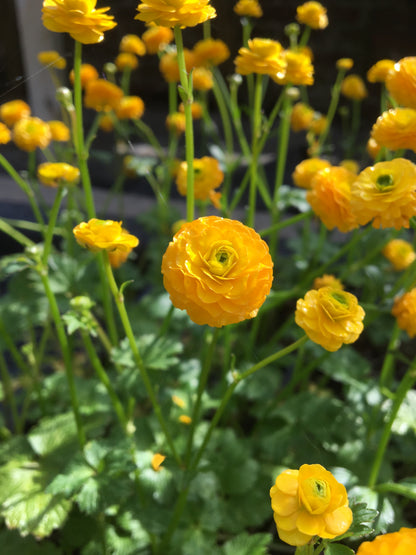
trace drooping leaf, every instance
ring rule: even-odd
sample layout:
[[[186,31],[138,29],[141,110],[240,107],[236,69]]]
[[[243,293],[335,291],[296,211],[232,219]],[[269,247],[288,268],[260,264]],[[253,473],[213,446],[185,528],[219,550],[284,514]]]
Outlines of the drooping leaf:
[[[225,543],[223,547],[224,555],[267,555],[267,548],[273,539],[271,534],[256,534],[250,535],[246,533],[242,533]]]

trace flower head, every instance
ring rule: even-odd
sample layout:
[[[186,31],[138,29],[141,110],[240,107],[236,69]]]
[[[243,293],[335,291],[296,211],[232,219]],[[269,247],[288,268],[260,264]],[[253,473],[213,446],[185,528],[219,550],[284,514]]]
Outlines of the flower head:
[[[164,78],[168,83],[173,82],[180,82],[179,68],[176,51],[172,50],[163,54],[160,59],[159,64],[159,69],[162,74]],[[188,73],[195,65],[195,56],[193,52],[186,48],[184,48],[185,66]]]
[[[43,0],[42,16],[43,24],[49,31],[69,33],[72,38],[84,44],[98,43],[102,41],[104,37],[104,32],[110,30],[116,26],[113,16],[107,15],[108,7],[96,9],[96,0]]]
[[[192,102],[191,107],[191,111],[192,119],[197,120],[197,119],[201,119],[203,115],[203,106],[198,102]],[[185,111],[185,107],[183,103],[180,103],[179,107],[179,111],[182,113],[186,112]]]
[[[42,51],[38,53],[37,57],[39,62],[44,66],[49,67],[53,67],[57,69],[65,69],[66,65],[66,61],[57,51],[51,50],[53,51]]]
[[[248,41],[248,47],[243,47],[239,49],[238,55],[235,60],[236,70],[237,74],[246,75],[253,73],[272,75],[276,76],[280,74],[283,78],[286,67],[286,61],[282,58],[283,47],[279,42],[271,39],[259,38],[255,38]]]
[[[52,120],[47,122],[49,126],[51,132],[52,140],[59,142],[65,142],[69,140],[71,134],[70,130],[66,124],[61,121],[57,120]]]
[[[380,146],[384,146],[391,150],[406,149],[410,149],[416,152],[416,110],[409,108],[395,108],[384,112],[378,117],[376,123],[372,126],[371,136]]]
[[[334,538],[346,532],[352,524],[352,512],[349,506],[347,494],[345,487],[337,481],[331,473],[319,464],[304,464],[298,470],[290,469],[283,471],[276,479],[275,483],[270,490],[271,503],[274,514],[274,518],[280,539],[289,545],[298,546],[306,545],[315,536],[330,539]]]
[[[228,47],[223,40],[209,38],[207,39],[201,40],[196,43],[193,49],[195,56],[195,62],[197,66],[215,66],[219,65],[229,58],[230,52]]]
[[[374,160],[375,160],[380,151],[381,147],[380,146],[373,137],[370,137],[367,142],[366,146],[366,150],[370,157]]]
[[[183,225],[173,238],[162,259],[162,272],[165,286],[175,307],[186,310],[191,320],[200,325],[207,324],[214,327],[220,327],[255,317],[270,290],[273,278],[273,265],[267,245],[254,230],[238,221],[213,216],[203,217]]]
[[[300,23],[307,25],[313,29],[320,30],[325,29],[328,25],[328,18],[326,12],[326,8],[322,6],[319,2],[313,1],[309,1],[297,7],[296,19]]]
[[[394,227],[395,229],[408,228],[410,218],[416,215],[416,165],[404,158],[397,158],[390,161],[380,162],[363,170],[355,179],[351,188],[351,209],[359,224],[364,225],[371,221],[374,228],[385,228]]]
[[[137,56],[144,56],[146,52],[146,48],[145,44],[142,39],[138,36],[134,34],[128,34],[123,36],[120,42],[119,48],[120,52],[123,52],[133,54]]]
[[[313,285],[313,289],[319,289],[322,287],[330,286],[330,287],[343,290],[344,286],[340,280],[334,276],[330,274],[325,274],[321,276],[314,279]]]
[[[193,168],[194,166],[194,198],[201,200],[208,200],[210,197],[210,192],[220,186],[224,178],[224,174],[220,168],[218,160],[214,158],[206,156],[200,159],[194,159]],[[181,195],[186,196],[187,192],[187,180],[188,166],[186,162],[182,162],[179,167],[176,177],[176,182],[178,190]]]
[[[113,83],[104,79],[96,79],[98,80],[89,81],[86,85],[85,90],[84,103],[85,107],[93,109],[97,111],[109,111],[117,108],[123,95],[122,89]]]
[[[337,60],[336,65],[336,66],[338,70],[343,70],[347,71],[351,69],[353,67],[354,63],[353,59],[349,58],[341,58]]]
[[[85,63],[81,65],[80,71],[80,75],[81,87],[84,88],[88,82],[96,80],[99,78],[99,74],[97,70],[92,64]],[[70,72],[69,77],[71,84],[74,84],[74,72],[73,68]]]
[[[326,168],[330,168],[331,166],[330,162],[324,159],[314,157],[306,159],[301,162],[296,166],[292,176],[293,181],[296,186],[301,187],[307,189],[311,189],[311,183],[312,179],[317,172]]]
[[[363,320],[365,313],[355,296],[336,287],[326,286],[317,290],[313,289],[307,292],[304,298],[297,301],[295,316],[295,321],[306,333],[311,340],[331,352],[337,351],[344,344],[349,344],[356,341],[363,329]]]
[[[20,149],[28,152],[32,152],[38,148],[43,149],[47,147],[50,143],[52,136],[49,126],[46,122],[36,117],[26,117],[20,120],[13,126],[13,139],[15,143]]]
[[[133,248],[128,248],[128,249],[123,246],[122,248],[117,248],[114,250],[108,252],[108,256],[110,264],[112,268],[118,268],[126,262]]]
[[[139,65],[138,57],[134,54],[129,52],[120,52],[117,56],[114,63],[119,71],[123,71],[126,69],[135,70]]]
[[[147,52],[150,54],[156,54],[164,49],[167,45],[173,41],[174,37],[173,31],[169,28],[155,25],[148,28],[142,35],[142,39],[146,47]]]
[[[45,185],[51,187],[58,187],[59,184],[74,185],[79,180],[80,172],[78,168],[66,163],[52,163],[46,162],[39,165],[37,169],[38,180]]]
[[[379,535],[371,541],[364,541],[359,547],[356,553],[358,555],[410,555],[415,548],[416,544],[416,529],[402,528],[397,532],[395,532]]]
[[[280,72],[274,74],[270,74],[271,78],[279,84],[303,85],[305,86],[312,85],[314,82],[313,73],[314,75],[314,68],[310,56],[300,51],[288,49],[282,52],[281,57],[286,64],[286,68],[284,73]]]
[[[137,119],[141,118],[144,112],[144,103],[142,99],[138,96],[124,96],[120,101],[115,110],[116,116],[120,119]]]
[[[358,223],[350,207],[351,191],[351,186],[357,176],[345,168],[338,166],[332,166],[316,172],[311,181],[311,186],[306,195],[306,198],[314,212],[328,229],[336,228],[345,233],[357,227]]]
[[[372,66],[370,68],[367,73],[367,80],[372,83],[381,82],[385,82],[388,74],[394,69],[395,64],[393,60],[387,59],[382,59],[377,62]]]
[[[244,17],[248,17],[261,18],[263,15],[263,11],[260,4],[259,4],[258,0],[239,0],[234,7],[234,12],[238,15]]]
[[[148,23],[152,22],[158,25],[172,28],[178,26],[183,27],[192,27],[208,20],[216,17],[216,11],[210,4],[210,0],[143,0],[137,7],[138,14],[134,18]]]
[[[193,86],[194,90],[205,91],[212,89],[214,84],[213,75],[211,70],[205,67],[196,67],[193,71]]]
[[[361,101],[368,96],[368,92],[364,82],[362,78],[358,75],[354,74],[346,75],[341,84],[341,93],[348,98],[357,101]]]
[[[399,328],[407,332],[408,336],[412,338],[416,336],[416,288],[413,288],[412,290],[395,299],[392,310],[392,315],[396,318]]]
[[[151,463],[151,465],[154,471],[159,471],[162,464],[166,458],[167,457],[159,453],[155,453],[152,458]]]
[[[18,99],[3,103],[0,107],[0,118],[10,129],[18,121],[23,118],[30,116],[31,112],[31,108],[25,101]]]
[[[308,105],[302,102],[297,102],[293,107],[291,115],[291,129],[295,132],[308,129],[310,124],[314,117],[314,110]]]
[[[173,112],[166,117],[166,125],[168,129],[172,131],[178,135],[180,135],[185,132],[186,124],[185,114],[181,112]]]
[[[392,97],[400,104],[405,107],[416,109],[416,57],[405,57],[395,64],[392,70],[388,72],[385,83],[387,89]]]
[[[0,144],[7,144],[11,139],[11,132],[10,130],[4,123],[0,122]]]
[[[356,160],[350,159],[345,159],[340,162],[340,166],[357,175],[359,172],[360,167],[358,162]]]
[[[118,222],[111,220],[102,220],[94,218],[86,222],[82,222],[76,226],[73,230],[74,235],[78,243],[83,247],[93,252],[104,250],[109,252],[118,250],[125,251],[129,251],[140,243],[138,238],[128,233],[122,226],[122,222]]]
[[[407,241],[403,239],[393,239],[387,243],[381,253],[390,261],[394,268],[396,270],[400,271],[405,269],[411,265],[416,258],[416,253],[413,248],[412,244]]]

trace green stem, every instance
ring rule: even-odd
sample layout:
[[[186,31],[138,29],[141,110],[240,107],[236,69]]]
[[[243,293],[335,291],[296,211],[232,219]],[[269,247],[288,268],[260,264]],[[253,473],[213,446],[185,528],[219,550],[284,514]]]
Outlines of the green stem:
[[[49,221],[45,237],[44,244],[42,259],[42,264],[47,267],[48,258],[51,250],[54,233],[59,211],[61,204],[65,191],[65,187],[61,184],[60,184],[57,191],[51,211],[49,215]]]
[[[5,359],[0,349],[0,374],[3,387],[4,391],[5,399],[10,408],[11,416],[13,424],[13,427],[16,433],[20,433],[22,431],[19,422],[19,417],[17,407],[16,399],[15,399],[12,381],[9,373]]]
[[[310,219],[313,214],[311,211],[302,213],[296,215],[283,221],[277,223],[263,230],[259,231],[259,236],[264,237],[282,229],[283,229],[306,219]]]
[[[332,124],[333,119],[335,115],[339,100],[341,89],[341,84],[346,72],[346,69],[340,69],[337,75],[336,80],[331,92],[331,98],[330,103],[327,114],[327,122],[326,126],[324,130],[319,137],[316,153],[316,156],[319,156],[326,141]]]
[[[257,74],[256,77],[254,93],[254,101],[252,117],[252,156],[250,164],[249,202],[247,220],[247,225],[254,228],[255,222],[256,202],[258,171],[257,167],[259,154],[258,144],[260,139],[261,129],[261,114],[262,92],[262,84],[263,82],[261,74]]]
[[[21,245],[29,248],[35,246],[35,243],[28,238],[23,234],[18,231],[12,226],[8,223],[2,219],[0,219],[0,230],[4,232]]]

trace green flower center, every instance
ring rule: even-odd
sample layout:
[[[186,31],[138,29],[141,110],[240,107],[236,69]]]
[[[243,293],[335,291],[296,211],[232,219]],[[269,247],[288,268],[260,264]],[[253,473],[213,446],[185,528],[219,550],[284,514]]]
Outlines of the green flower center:
[[[300,494],[301,502],[309,513],[314,514],[322,514],[327,508],[331,499],[331,489],[328,483],[324,479],[314,478],[308,478],[301,483]]]
[[[220,241],[213,245],[209,254],[205,259],[206,263],[211,274],[218,276],[225,277],[231,270],[238,261],[238,254],[232,246],[231,242],[227,241]]]
[[[347,307],[349,306],[348,303],[348,302],[345,297],[342,293],[332,293],[331,295],[333,299],[334,299],[338,302]]]
[[[388,174],[380,174],[376,180],[377,185],[380,190],[384,190],[388,188],[390,188],[394,185],[394,181],[392,175]]]

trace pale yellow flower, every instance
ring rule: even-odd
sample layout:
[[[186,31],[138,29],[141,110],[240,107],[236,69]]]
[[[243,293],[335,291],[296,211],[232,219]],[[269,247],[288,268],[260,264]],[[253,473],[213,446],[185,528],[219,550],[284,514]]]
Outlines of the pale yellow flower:
[[[368,96],[368,92],[364,82],[362,78],[358,75],[354,74],[346,75],[341,84],[341,93],[348,98],[357,101],[361,101]]]
[[[283,47],[279,42],[271,39],[259,38],[255,38],[248,41],[248,47],[243,47],[239,49],[238,55],[235,60],[236,72],[242,75],[247,75],[252,73],[265,74],[272,76],[283,76],[286,69],[287,62],[282,58]]]
[[[40,182],[45,185],[51,187],[57,187],[61,184],[69,185],[73,185],[77,183],[80,177],[80,171],[78,168],[64,162],[52,163],[46,162],[39,165],[37,169],[37,175]]]
[[[29,152],[36,150],[36,148],[44,149],[49,145],[52,139],[51,131],[48,124],[39,118],[35,117],[26,117],[21,119],[14,125],[12,133],[15,144],[22,150]]]
[[[66,65],[66,61],[57,51],[51,50],[49,51],[42,51],[38,53],[37,57],[39,62],[44,66],[49,67],[53,67],[57,69],[65,69]]]
[[[393,266],[395,270],[400,271],[405,269],[411,265],[416,258],[416,254],[411,243],[403,239],[393,239],[388,242],[382,250],[382,254],[390,261]]]
[[[313,29],[320,30],[325,29],[328,25],[328,19],[325,7],[318,2],[314,1],[309,1],[297,7],[296,19],[300,23],[307,25]]]

